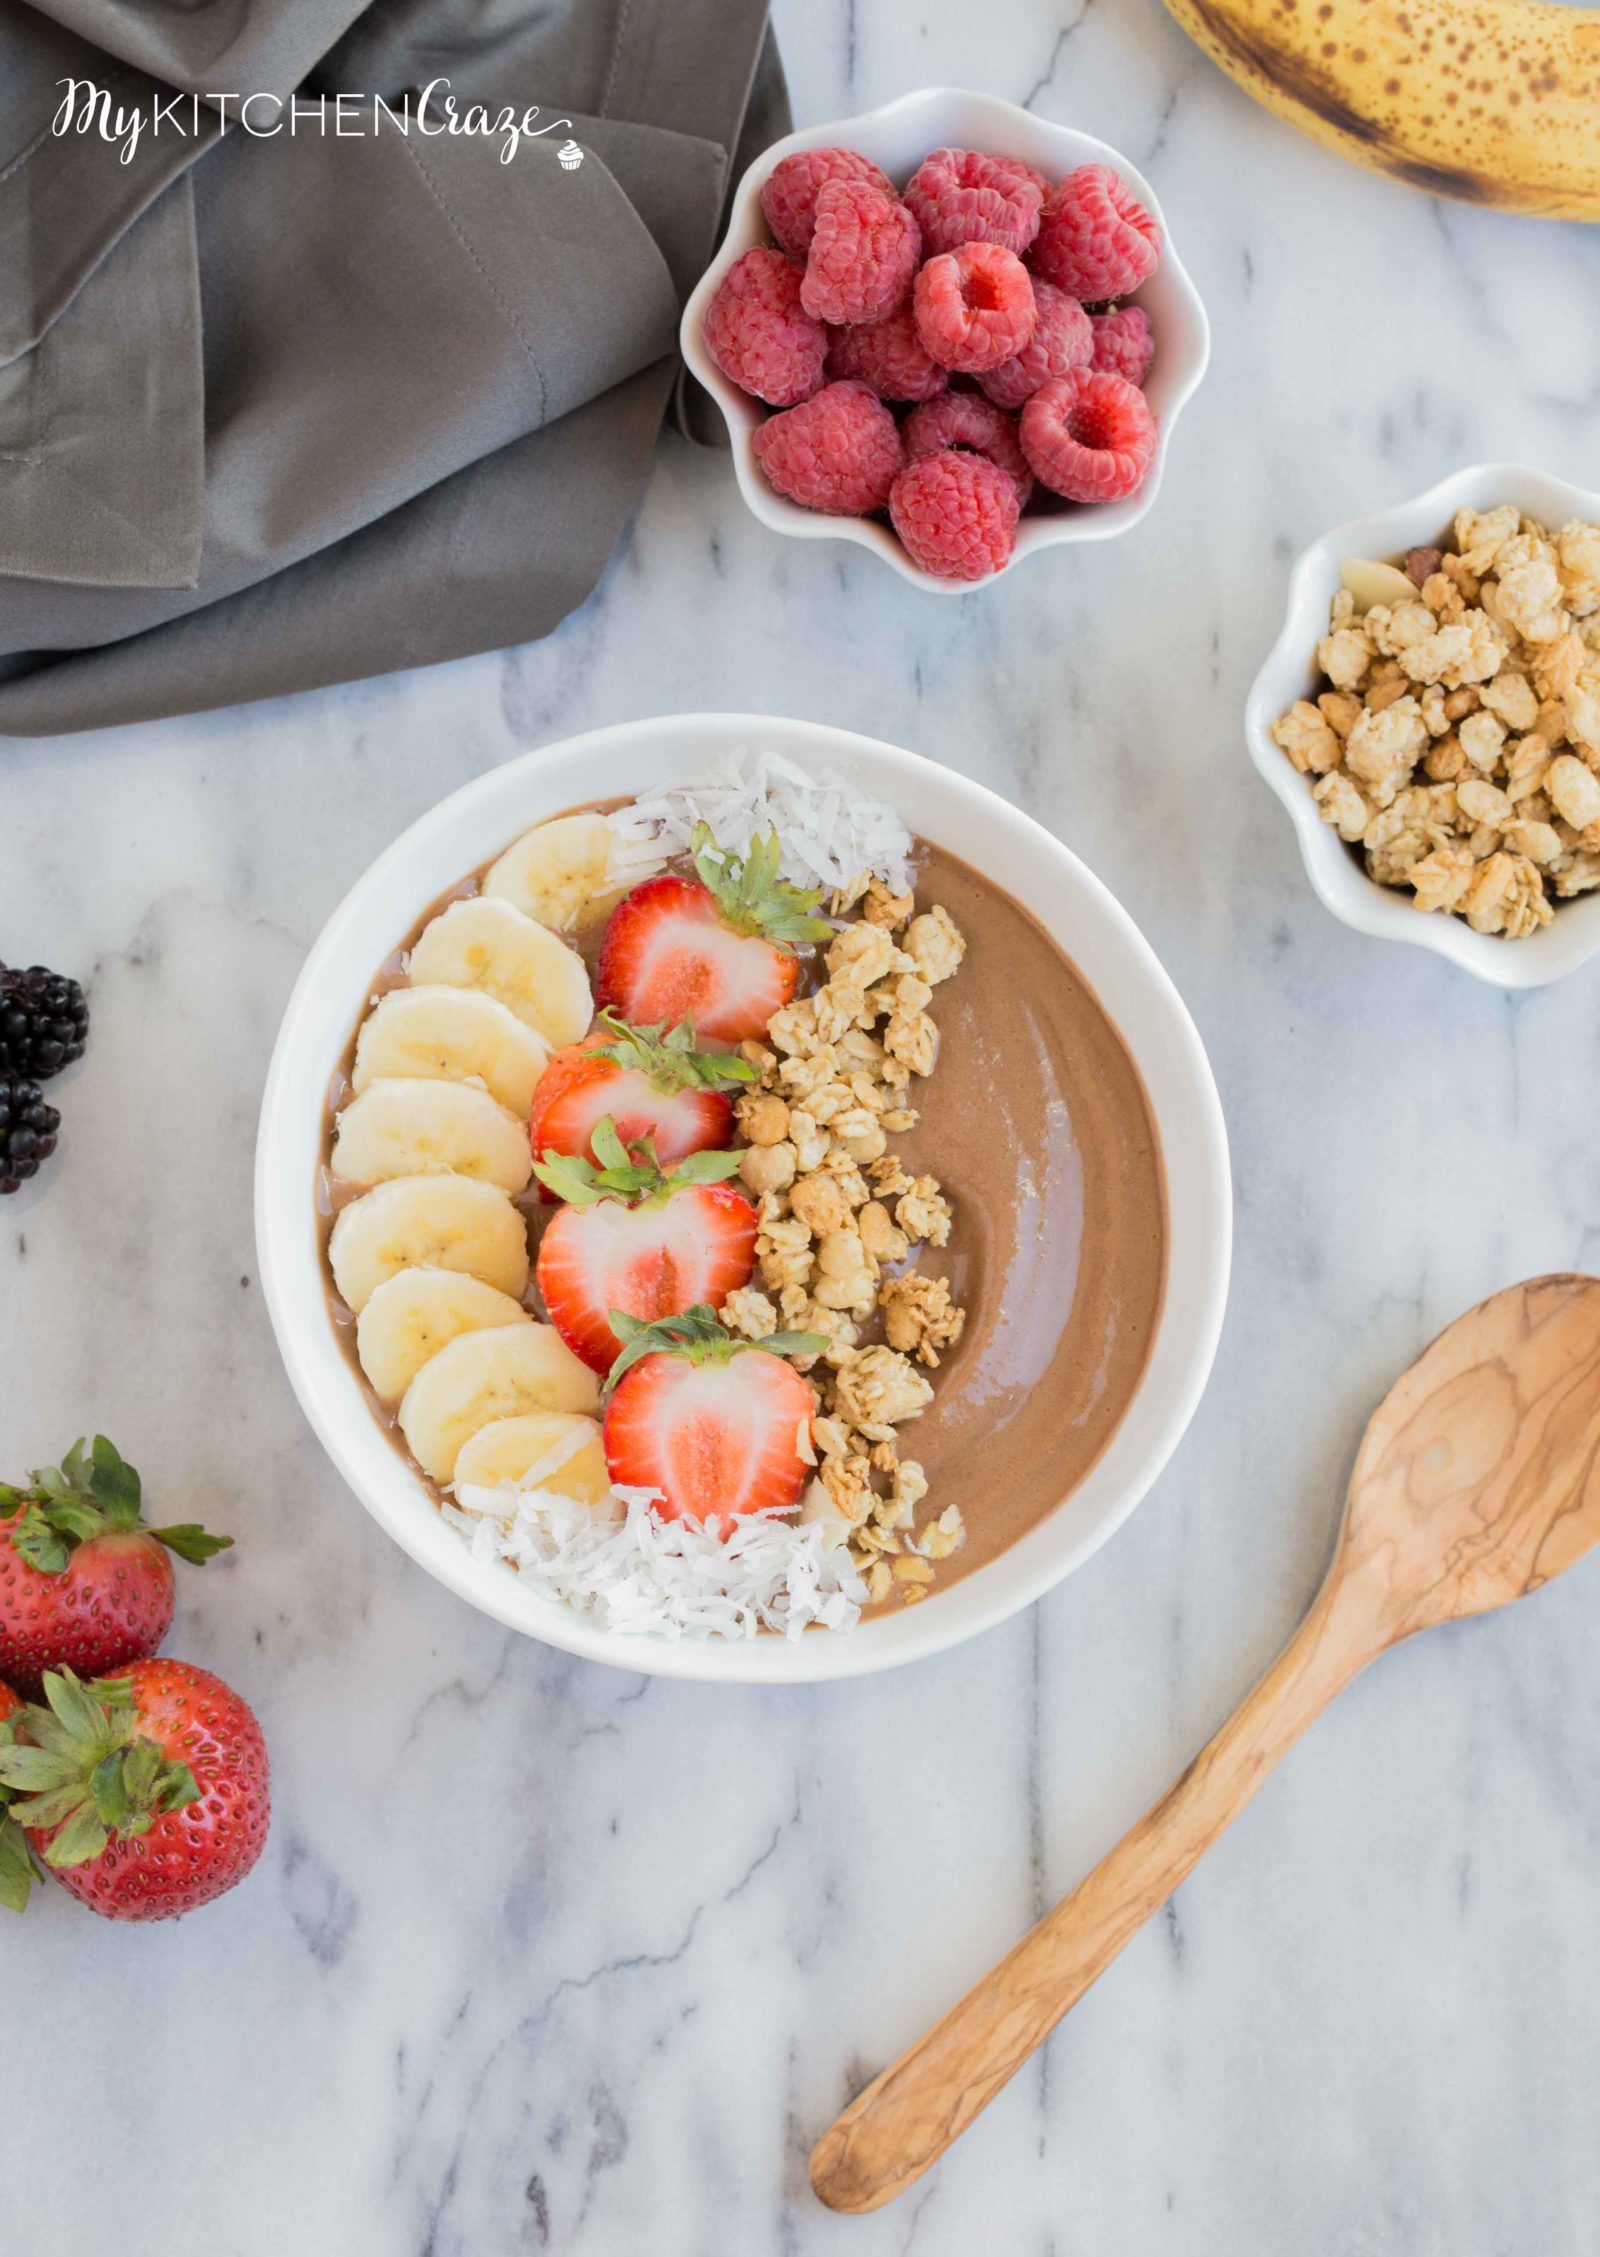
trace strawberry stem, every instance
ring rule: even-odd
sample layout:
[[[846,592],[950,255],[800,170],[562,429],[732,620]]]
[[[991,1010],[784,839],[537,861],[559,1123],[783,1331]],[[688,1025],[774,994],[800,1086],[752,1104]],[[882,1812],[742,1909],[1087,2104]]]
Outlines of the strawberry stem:
[[[128,1680],[107,1679],[86,1688],[70,1669],[44,1673],[45,1704],[24,1705],[0,1730],[0,1786],[10,1791],[10,1816],[24,1828],[54,1830],[44,1852],[46,1863],[58,1869],[90,1862],[114,1842],[148,1834],[156,1817],[195,1802],[201,1793],[188,1765],[166,1759],[156,1742],[139,1731]]]
[[[782,1330],[754,1341],[728,1331],[710,1304],[698,1304],[683,1313],[646,1322],[617,1309],[608,1311],[608,1323],[623,1345],[610,1370],[602,1392],[607,1397],[630,1367],[653,1353],[676,1354],[695,1364],[727,1361],[737,1354],[758,1349],[782,1356],[820,1354],[829,1344],[821,1334]]]
[[[691,850],[698,875],[714,897],[720,919],[738,933],[760,937],[792,953],[800,946],[832,941],[835,927],[814,914],[822,898],[822,888],[802,889],[778,879],[782,850],[775,828],[754,839],[743,859],[719,847],[708,824],[699,822],[691,835]]]
[[[0,1484],[0,1523],[9,1523],[9,1539],[20,1556],[38,1571],[52,1575],[64,1574],[78,1545],[107,1534],[129,1533],[143,1528],[141,1478],[104,1436],[96,1436],[91,1446],[80,1437],[58,1466],[34,1469],[26,1487]],[[196,1524],[180,1524],[169,1529],[148,1531],[180,1557],[198,1563],[231,1546],[232,1538],[213,1536]]]
[[[630,1147],[624,1145],[613,1116],[607,1114],[596,1124],[590,1139],[598,1165],[582,1155],[568,1155],[549,1148],[534,1164],[534,1174],[547,1189],[572,1206],[587,1207],[607,1198],[634,1209],[665,1203],[675,1189],[688,1185],[724,1182],[738,1171],[741,1154],[733,1151],[692,1152],[670,1169],[660,1166],[651,1137],[641,1138]]]
[[[716,1090],[752,1083],[756,1068],[735,1053],[696,1051],[693,1021],[686,1016],[679,1024],[634,1025],[607,1008],[598,1015],[609,1032],[587,1056],[609,1058],[625,1070],[641,1070],[662,1094],[675,1094],[688,1090]]]

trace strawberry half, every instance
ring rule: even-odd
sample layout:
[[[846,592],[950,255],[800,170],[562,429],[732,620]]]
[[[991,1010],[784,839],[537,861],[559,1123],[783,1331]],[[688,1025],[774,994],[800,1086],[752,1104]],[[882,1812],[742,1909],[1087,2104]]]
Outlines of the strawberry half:
[[[45,1705],[26,1705],[0,1729],[0,1783],[12,1796],[11,1815],[61,1883],[92,1910],[110,1919],[146,1921],[175,1916],[212,1900],[244,1878],[261,1854],[269,1819],[269,1765],[259,1725],[245,1702],[212,1674],[185,1663],[154,1658],[137,1662],[118,1677],[84,1686],[71,1671],[45,1673]]]
[[[812,1470],[805,1454],[817,1403],[811,1385],[783,1356],[818,1352],[827,1344],[815,1334],[778,1333],[756,1343],[729,1335],[708,1306],[650,1325],[637,1325],[620,1316],[614,1325],[623,1343],[602,1431],[607,1464],[614,1485],[657,1490],[662,1517],[695,1519],[726,1538],[738,1516],[793,1508]]]
[[[743,860],[720,849],[703,822],[693,832],[692,849],[698,879],[665,873],[632,889],[614,909],[605,929],[597,977],[598,999],[634,1021],[692,1021],[700,1036],[733,1042],[760,1038],[772,1016],[795,992],[801,970],[797,948],[833,939],[833,927],[814,914],[822,893],[782,883],[777,876],[781,850],[775,830],[756,840]]]
[[[648,1138],[628,1150],[609,1116],[598,1122],[592,1136],[601,1164],[548,1153],[535,1167],[550,1193],[568,1202],[546,1227],[538,1258],[536,1277],[551,1320],[569,1347],[596,1371],[607,1372],[620,1353],[612,1313],[647,1322],[680,1314],[697,1304],[717,1305],[753,1273],[757,1222],[751,1202],[724,1180],[738,1169],[739,1155],[727,1152],[692,1153],[671,1173],[660,1168]]]
[[[663,1166],[701,1150],[724,1149],[733,1141],[733,1100],[723,1092],[752,1083],[756,1070],[737,1054],[697,1052],[693,1023],[632,1025],[608,1011],[601,1012],[601,1027],[587,1038],[553,1053],[535,1090],[529,1133],[536,1159],[549,1152],[593,1158],[592,1134],[600,1118],[611,1116],[624,1143],[632,1146],[648,1136]]]
[[[141,1519],[141,1480],[104,1436],[89,1446],[79,1439],[58,1467],[36,1469],[25,1488],[0,1484],[0,1674],[26,1698],[38,1698],[46,1668],[68,1666],[85,1675],[103,1675],[155,1652],[171,1624],[175,1593],[171,1554],[199,1564],[231,1545],[232,1538],[212,1536],[194,1523],[150,1530]]]

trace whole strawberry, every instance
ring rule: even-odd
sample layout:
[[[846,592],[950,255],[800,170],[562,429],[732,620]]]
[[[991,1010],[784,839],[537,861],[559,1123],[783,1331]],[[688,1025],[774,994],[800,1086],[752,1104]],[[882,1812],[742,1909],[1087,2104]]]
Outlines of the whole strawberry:
[[[155,1652],[171,1623],[175,1595],[171,1553],[198,1564],[232,1544],[192,1523],[151,1530],[142,1522],[140,1478],[104,1437],[96,1437],[91,1448],[79,1439],[58,1467],[37,1469],[23,1488],[0,1484],[0,1674],[27,1699],[40,1695],[45,1669],[66,1666],[90,1677],[102,1675]]]
[[[11,1816],[64,1887],[97,1914],[115,1920],[150,1921],[181,1915],[224,1894],[246,1876],[261,1854],[269,1822],[269,1768],[257,1719],[239,1696],[211,1674],[186,1663],[155,1658],[136,1662],[118,1677],[84,1685],[70,1669],[45,1673],[45,1705],[25,1705],[0,1730],[0,1786],[11,1792]]]
[[[22,1830],[10,1815],[8,1806],[12,1798],[11,1790],[0,1784],[0,1905],[17,1912],[25,1910],[33,1883],[38,1874]],[[0,1683],[0,1752],[13,1742],[10,1720],[21,1711],[23,1703],[9,1686]]]

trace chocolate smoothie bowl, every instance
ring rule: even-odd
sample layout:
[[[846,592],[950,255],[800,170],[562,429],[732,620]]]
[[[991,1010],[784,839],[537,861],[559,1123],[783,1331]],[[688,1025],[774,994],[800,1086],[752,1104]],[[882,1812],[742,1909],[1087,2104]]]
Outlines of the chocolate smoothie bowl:
[[[481,1608],[552,1644],[640,1670],[750,1680],[841,1676],[930,1653],[1012,1613],[1077,1564],[1127,1515],[1173,1448],[1205,1382],[1226,1288],[1229,1206],[1224,1131],[1198,1037],[1124,913],[1056,841],[994,796],[911,755],[822,728],[761,718],[690,716],[613,730],[512,763],[435,808],[372,869],[328,925],[290,1005],[264,1100],[256,1189],[262,1279],[290,1376],[328,1451],[369,1509],[434,1574]]]

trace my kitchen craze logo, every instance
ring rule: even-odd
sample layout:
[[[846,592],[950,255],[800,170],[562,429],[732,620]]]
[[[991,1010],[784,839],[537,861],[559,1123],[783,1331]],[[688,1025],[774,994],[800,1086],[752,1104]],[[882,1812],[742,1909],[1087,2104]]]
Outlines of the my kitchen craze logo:
[[[541,108],[458,103],[447,78],[435,78],[417,92],[407,91],[394,104],[381,95],[342,92],[334,95],[281,97],[270,93],[175,94],[143,105],[114,102],[108,89],[88,79],[68,78],[55,82],[64,92],[51,126],[57,138],[75,133],[117,146],[120,164],[130,164],[147,133],[153,141],[164,132],[197,140],[215,119],[260,139],[304,133],[342,138],[377,138],[387,125],[403,133],[414,131],[425,139],[443,135],[500,141],[499,162],[511,163],[523,143],[565,129],[570,138],[556,151],[563,170],[577,171],[584,151],[570,137],[572,120],[564,117],[541,122]]]

